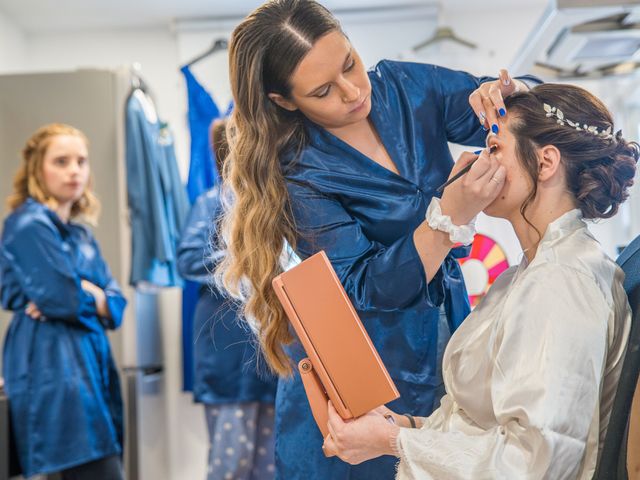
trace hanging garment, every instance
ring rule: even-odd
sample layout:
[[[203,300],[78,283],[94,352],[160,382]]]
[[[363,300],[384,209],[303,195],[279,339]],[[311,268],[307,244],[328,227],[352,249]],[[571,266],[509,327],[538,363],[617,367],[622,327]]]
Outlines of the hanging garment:
[[[402,454],[397,477],[404,480],[455,479],[591,479],[607,428],[624,356],[631,322],[631,315],[623,285],[624,273],[602,250],[576,209],[566,213],[549,225],[530,264],[525,257],[519,266],[512,267],[500,277],[483,300],[452,337],[445,354],[443,367],[447,393],[438,409],[417,429],[401,429],[398,442]]]
[[[194,76],[187,65],[180,69],[185,78],[188,100],[188,113],[191,142],[189,172],[187,186],[190,202],[193,204],[198,196],[211,188],[217,183],[218,173],[215,167],[214,154],[211,143],[210,127],[213,121],[221,117],[221,112],[211,96]]]
[[[55,472],[94,460],[121,453],[123,431],[121,394],[118,376],[105,330],[119,328],[126,302],[101,255],[95,239],[88,229],[73,222],[63,223],[55,213],[42,204],[29,199],[5,220],[0,249],[0,293],[3,308],[14,312],[5,340],[3,359],[3,373],[17,449],[24,476]],[[104,290],[112,319],[98,317],[94,298],[81,288],[81,280],[87,280]],[[24,312],[28,302],[33,302],[44,316],[35,321]]]
[[[181,285],[181,280],[177,274],[175,254],[179,234],[184,224],[189,208],[186,191],[180,180],[171,133],[166,125],[157,118],[153,105],[146,94],[140,89],[135,89],[129,97],[126,107],[126,157],[128,197],[132,235],[132,264],[130,282],[133,286],[143,282],[162,287]]]
[[[296,251],[302,259],[324,249],[402,396],[389,406],[396,411],[425,416],[438,406],[444,389],[441,373],[442,344],[469,313],[469,304],[457,257],[466,256],[468,249],[453,249],[434,278],[427,284],[424,269],[413,240],[414,231],[424,221],[426,209],[438,186],[447,180],[453,164],[447,141],[467,145],[484,145],[486,136],[468,102],[469,95],[484,81],[491,80],[431,65],[383,61],[369,73],[372,89],[370,118],[400,174],[391,172],[316,124],[306,121],[308,143],[296,159],[292,153],[282,158],[295,223],[300,232]],[[372,480],[393,478],[396,460],[388,455],[353,467],[335,458],[325,458],[321,448],[323,440],[311,414],[300,378],[297,374],[292,380],[279,380],[276,401],[276,477],[283,480],[310,476],[340,480]],[[287,348],[295,365],[305,354],[298,341]]]
[[[197,197],[210,189],[217,183],[219,176],[215,166],[214,152],[212,147],[210,130],[212,122],[221,117],[221,113],[212,97],[194,76],[187,65],[180,69],[185,78],[188,98],[188,114],[191,140],[189,172],[187,186],[190,202],[194,203]],[[196,305],[199,299],[199,291],[200,285],[186,280],[183,291],[182,304],[183,390],[190,391],[193,387],[193,351],[194,339],[192,334],[193,330],[193,318]],[[230,104],[223,116],[229,115],[232,106]]]

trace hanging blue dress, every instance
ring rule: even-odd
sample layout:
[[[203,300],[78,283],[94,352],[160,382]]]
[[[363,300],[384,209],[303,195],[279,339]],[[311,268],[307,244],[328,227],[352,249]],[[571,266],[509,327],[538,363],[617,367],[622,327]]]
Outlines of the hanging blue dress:
[[[64,224],[55,213],[41,203],[29,199],[5,219],[0,246],[0,295],[3,308],[14,312],[5,340],[3,356],[3,372],[19,459],[25,478],[37,474],[56,472],[67,468],[121,453],[123,431],[121,394],[118,376],[105,330],[119,328],[126,302],[101,255],[95,239],[86,227],[72,222]],[[94,298],[80,287],[82,278],[104,289],[111,319],[98,317]],[[34,302],[44,317],[40,320],[34,320],[23,312],[29,301]]]
[[[296,225],[300,233],[296,252],[303,259],[321,250],[325,250],[397,387],[402,397],[388,405],[395,411],[427,417],[438,405],[444,389],[441,373],[441,360],[447,340],[469,312],[468,299],[457,257],[467,255],[465,248],[452,250],[431,282],[427,285],[424,268],[413,241],[414,230],[424,221],[426,209],[438,186],[448,179],[453,163],[447,142],[484,146],[486,134],[468,103],[468,97],[482,82],[491,80],[431,65],[382,60],[369,74],[372,87],[370,119],[400,173],[396,174],[378,164],[319,126],[306,120],[309,141],[299,157],[285,155],[282,163]],[[299,375],[279,382],[276,400],[276,470],[278,479],[385,480],[394,478],[396,459],[387,455],[352,467],[335,457],[325,458],[321,449],[323,439],[312,417]],[[294,365],[305,355],[299,343],[295,341],[288,350]]]
[[[183,277],[197,283],[200,287],[199,298],[195,311],[193,331],[194,345],[193,349],[194,375],[193,393],[195,402],[210,404],[221,404],[253,402],[274,403],[276,379],[269,373],[265,363],[258,361],[255,342],[249,330],[241,324],[236,306],[212,285],[212,270],[223,252],[213,251],[211,246],[219,244],[215,226],[217,217],[221,209],[218,186],[199,196],[193,206],[178,249],[178,268]]]
[[[177,274],[175,252],[179,235],[189,210],[189,203],[185,188],[181,181],[176,161],[173,138],[167,124],[158,120],[152,122],[148,117],[136,89],[130,94],[126,104],[126,162],[127,196],[131,222],[132,240],[132,262],[130,280],[131,284],[147,283],[160,287],[181,285],[182,281]]]
[[[188,113],[191,142],[189,172],[187,186],[190,202],[193,204],[198,196],[211,188],[217,183],[218,175],[214,161],[214,154],[211,143],[210,127],[214,120],[221,117],[221,113],[211,96],[197,80],[192,73],[188,66],[182,66],[181,71],[185,77],[188,99]]]
[[[184,66],[180,69],[185,79],[188,99],[188,114],[190,134],[190,158],[187,189],[191,205],[195,202],[198,196],[212,188],[217,183],[218,175],[215,167],[214,154],[211,142],[210,128],[213,121],[220,117],[220,112],[213,98],[196,79],[188,66]],[[184,284],[182,302],[182,338],[183,390],[188,391],[192,390],[194,381],[193,374],[194,369],[193,360],[194,353],[193,320],[196,305],[199,299],[199,284],[187,280]]]

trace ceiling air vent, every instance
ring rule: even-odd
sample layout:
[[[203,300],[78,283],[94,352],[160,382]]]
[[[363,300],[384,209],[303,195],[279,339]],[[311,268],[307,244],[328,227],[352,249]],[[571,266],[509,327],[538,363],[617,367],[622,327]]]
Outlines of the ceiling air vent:
[[[619,1],[593,0],[554,0],[549,6],[525,42],[511,69],[517,73],[534,73],[547,77],[565,78],[574,77],[596,77],[631,72],[640,65],[640,0]]]

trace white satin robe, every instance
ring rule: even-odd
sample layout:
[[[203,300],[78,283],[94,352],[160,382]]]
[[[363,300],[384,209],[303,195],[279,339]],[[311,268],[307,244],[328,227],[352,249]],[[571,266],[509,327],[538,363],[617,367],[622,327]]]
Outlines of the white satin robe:
[[[604,252],[589,232],[577,209],[562,216],[549,226],[531,263],[523,262],[503,273],[477,308],[469,315],[450,340],[443,361],[444,379],[447,393],[436,411],[417,429],[401,428],[397,444],[401,457],[396,478],[401,480],[454,479],[590,479],[594,472],[600,445],[604,438],[629,333],[631,314],[622,284],[625,275]]]

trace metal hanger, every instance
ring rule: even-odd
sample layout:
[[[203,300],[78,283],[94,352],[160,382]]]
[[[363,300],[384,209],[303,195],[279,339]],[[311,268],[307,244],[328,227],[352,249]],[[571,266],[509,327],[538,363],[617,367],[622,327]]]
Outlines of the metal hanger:
[[[148,87],[146,83],[143,79],[141,73],[142,69],[140,63],[135,62],[130,65],[129,69],[131,84],[131,89],[134,90],[139,89],[146,93],[150,93]]]
[[[216,39],[212,44],[209,49],[204,52],[185,64],[185,66],[189,67],[203,59],[219,51],[228,49],[228,43],[226,39]]]
[[[142,68],[140,62],[133,62],[129,67],[130,89],[127,98],[127,104],[132,96],[138,96],[139,100],[144,104],[145,114],[149,120],[153,123],[158,120],[158,115],[156,105],[157,104],[155,96],[143,78],[142,73]],[[146,109],[150,109],[152,113],[150,115]]]
[[[416,52],[430,45],[444,41],[451,41],[459,44],[471,49],[476,49],[477,45],[470,41],[461,38],[457,36],[451,27],[438,27],[433,36],[415,46],[411,49]]]

